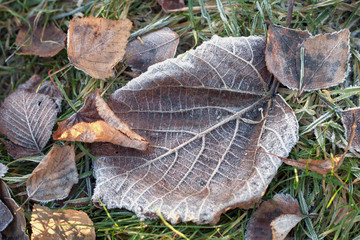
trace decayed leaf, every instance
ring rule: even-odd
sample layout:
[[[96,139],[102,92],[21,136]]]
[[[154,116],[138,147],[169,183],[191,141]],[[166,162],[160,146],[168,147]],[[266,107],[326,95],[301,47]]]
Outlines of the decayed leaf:
[[[184,0],[157,0],[157,2],[161,5],[163,10],[166,12],[168,12],[172,10],[183,8],[185,7]]]
[[[26,23],[21,27],[16,39],[15,45],[22,47],[19,49],[22,51],[17,54],[26,55],[37,55],[41,57],[53,57],[61,50],[65,47],[65,43],[66,35],[63,31],[57,28],[53,22],[49,23],[44,27],[43,25],[39,25],[34,15],[29,20],[31,27],[29,32],[29,25]]]
[[[76,240],[80,239],[83,240],[93,240],[96,238],[95,231],[93,224],[91,220],[85,212],[67,209],[63,210],[52,210],[47,207],[35,204],[31,216],[32,236],[32,240],[59,240],[57,239]]]
[[[118,117],[129,123],[130,127],[150,142],[149,151],[142,152],[109,144],[92,144],[91,152],[100,159],[94,162],[94,174],[97,181],[93,201],[100,199],[109,208],[127,208],[143,218],[157,218],[156,209],[167,219],[173,223],[180,221],[191,221],[201,224],[216,224],[221,213],[235,207],[250,208],[259,200],[281,164],[281,160],[273,155],[247,150],[254,149],[286,157],[298,138],[298,123],[292,110],[281,97],[269,90],[271,75],[266,69],[264,56],[265,39],[261,37],[222,38],[215,36],[209,41],[204,43],[197,49],[175,59],[169,59],[150,67],[148,71],[111,95],[108,104]]]
[[[348,29],[338,32],[323,35],[311,36],[309,32],[295,30],[273,25],[269,26],[266,53],[266,63],[268,68],[280,82],[292,89],[298,89],[307,91],[330,87],[339,84],[345,80],[346,72],[346,65],[349,58],[349,38],[350,34]],[[300,83],[301,73],[301,64],[304,70],[302,83]],[[301,47],[304,51],[302,62]]]
[[[0,200],[0,232],[4,230],[11,222],[13,219],[12,213],[10,211],[6,205]]]
[[[0,164],[0,178],[1,178],[7,173],[8,169],[8,167],[1,163]]]
[[[269,239],[280,240],[284,239],[291,229],[300,221],[305,217],[301,212],[298,202],[289,195],[287,194],[276,194],[273,199],[263,202],[259,208],[255,212],[249,221],[247,225],[247,229],[245,235],[245,240],[262,240]]]
[[[131,130],[128,125],[117,117],[102,98],[97,91],[93,91],[88,96],[83,107],[75,114],[68,119],[58,123],[58,128],[53,137],[54,140],[76,141],[87,142],[108,142],[126,147],[135,148],[135,149],[144,150],[148,148],[148,142],[143,138]]]
[[[300,159],[296,160],[283,158],[282,161],[288,165],[294,166],[303,169],[307,169],[311,171],[314,171],[321,174],[326,174],[330,172],[335,172],[340,166],[342,162],[343,158],[343,156],[335,156],[337,157],[329,158],[324,160],[306,159]]]
[[[355,149],[356,151],[360,151],[360,108],[353,108],[342,112],[342,119],[343,125],[345,129],[345,135],[348,142],[351,138],[352,132],[354,131],[354,136],[352,140],[351,147]],[[353,131],[354,121],[356,125],[355,127],[356,127]]]
[[[169,58],[174,57],[179,41],[179,35],[175,32],[168,28],[163,28],[163,29],[147,34],[141,37],[141,42],[139,39],[135,39],[128,43],[126,47],[126,54],[131,56],[126,60],[126,64],[130,66],[133,70],[145,72],[148,68],[150,66],[156,63],[161,62]]]
[[[75,157],[74,146],[54,146],[49,153],[45,156],[34,170],[28,179],[26,184],[27,186],[27,191],[28,195],[31,199],[43,202],[67,198],[72,186],[78,182],[78,175],[75,162]]]
[[[26,226],[26,222],[25,218],[24,213],[19,207],[16,202],[12,199],[5,183],[0,179],[0,199],[7,207],[10,211],[13,217],[13,219],[9,225],[1,232],[3,239],[23,240],[27,240],[29,239],[24,230]]]
[[[114,20],[90,17],[79,18],[75,18],[70,21],[68,32],[68,47],[67,49],[70,62],[77,68],[85,72],[94,78],[105,78],[110,77],[114,74],[112,68],[122,59],[125,53],[125,49],[132,25],[129,19],[121,20]]]
[[[18,158],[29,156],[42,155],[41,151],[46,144],[51,134],[52,129],[55,122],[57,113],[59,110],[59,101],[55,99],[55,95],[48,95],[51,88],[51,86],[45,84],[44,87],[40,87],[38,90],[48,94],[36,93],[37,88],[35,86],[34,82],[38,81],[37,76],[33,76],[28,82],[22,85],[5,99],[0,109],[0,132],[8,137],[12,141],[10,142],[3,141],[5,144],[8,151],[13,157]]]

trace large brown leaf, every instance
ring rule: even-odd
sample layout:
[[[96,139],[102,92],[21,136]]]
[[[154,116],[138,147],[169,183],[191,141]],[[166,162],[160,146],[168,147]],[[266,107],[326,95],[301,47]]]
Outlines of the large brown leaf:
[[[65,43],[66,35],[63,31],[57,28],[53,22],[49,23],[45,26],[38,23],[37,19],[34,16],[29,19],[31,26],[30,32],[29,29],[29,25],[25,23],[20,29],[15,42],[15,45],[20,46],[20,50],[22,51],[17,54],[26,55],[37,55],[41,57],[50,57],[54,56],[61,50],[65,47]]]
[[[175,32],[168,28],[163,28],[163,29],[147,34],[141,37],[141,42],[139,39],[135,39],[128,43],[126,47],[126,54],[131,56],[129,56],[126,61],[126,64],[130,66],[133,70],[145,72],[148,68],[150,66],[156,63],[161,62],[169,58],[174,57],[179,41],[179,35]]]
[[[148,142],[143,138],[130,129],[128,125],[116,116],[99,94],[98,91],[93,91],[88,96],[83,107],[78,112],[62,122],[58,122],[59,127],[53,136],[54,140],[76,141],[87,142],[108,142],[126,147],[129,147],[141,150],[145,150],[148,146]]]
[[[12,142],[5,142],[8,151],[13,157],[18,158],[27,156],[42,155],[41,151],[46,144],[51,134],[52,129],[55,122],[57,113],[59,110],[59,100],[54,99],[55,93],[50,91],[51,86],[42,87],[41,85],[37,94],[37,84],[33,84],[38,80],[38,76],[35,75],[22,85],[5,99],[0,109],[0,132],[8,137]],[[41,92],[47,93],[45,94],[39,92]]]
[[[329,34],[311,36],[309,32],[290,29],[270,24],[268,34],[266,52],[266,63],[270,72],[283,84],[292,89],[298,89],[306,91],[330,87],[339,84],[345,80],[346,72],[346,65],[349,58],[349,40],[350,34],[348,29]],[[300,83],[301,73],[301,63],[303,63],[304,68],[304,73],[302,83]],[[303,61],[301,61],[301,48],[304,48]]]
[[[43,202],[46,202],[58,199],[63,199],[67,197],[70,191],[72,186],[78,182],[78,175],[75,162],[75,155],[74,146],[54,146],[51,150],[41,161],[31,174],[26,182],[28,195],[31,199]]]
[[[118,117],[129,123],[131,127],[150,142],[149,151],[142,152],[109,144],[92,144],[92,153],[99,157],[99,161],[94,161],[94,172],[97,182],[93,198],[94,202],[100,198],[107,207],[127,208],[143,218],[153,218],[157,216],[156,209],[167,219],[173,223],[180,221],[193,221],[199,224],[216,223],[221,213],[233,207],[249,208],[260,199],[281,163],[280,159],[272,155],[253,150],[259,150],[286,157],[298,138],[298,125],[293,111],[279,95],[274,95],[269,86],[271,77],[266,69],[264,55],[265,41],[263,37],[222,38],[215,36],[209,41],[204,43],[197,49],[175,59],[169,59],[150,67],[148,71],[130,82],[110,96],[109,105]]]
[[[90,17],[79,18],[75,18],[70,21],[68,32],[68,48],[67,48],[69,60],[74,66],[90,75],[91,77],[103,79],[112,76],[113,72],[112,68],[122,59],[125,53],[125,49],[132,25],[129,19],[121,20],[114,20]]]

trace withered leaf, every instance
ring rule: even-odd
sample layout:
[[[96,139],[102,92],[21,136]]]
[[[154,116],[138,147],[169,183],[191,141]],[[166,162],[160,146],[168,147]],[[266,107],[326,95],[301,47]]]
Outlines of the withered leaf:
[[[298,89],[307,91],[331,87],[337,85],[345,80],[347,62],[349,58],[349,41],[350,33],[348,29],[329,34],[311,36],[309,32],[290,29],[270,24],[268,34],[266,52],[266,63],[269,70],[281,83],[292,89]],[[304,73],[302,83],[300,82],[301,74],[301,65],[303,64]],[[304,51],[302,61],[301,47]]]
[[[32,240],[57,240],[61,239],[72,240],[94,240],[96,237],[94,228],[93,223],[86,213],[82,211],[73,210],[69,209],[61,210],[52,210],[47,207],[35,204],[31,215]]]
[[[123,20],[114,20],[90,17],[79,18],[75,18],[70,21],[68,32],[68,47],[67,49],[70,62],[77,68],[85,72],[94,78],[104,79],[112,76],[113,72],[112,68],[122,59],[125,53],[125,49],[132,25],[131,21],[127,19]]]
[[[179,35],[175,32],[168,28],[163,28],[163,29],[147,34],[141,37],[141,42],[139,39],[135,39],[129,42],[126,47],[126,54],[131,56],[127,57],[126,64],[129,65],[134,70],[144,72],[148,69],[148,67],[156,63],[161,62],[169,58],[174,57],[179,41]]]
[[[352,140],[351,147],[355,149],[356,151],[360,151],[360,108],[352,108],[342,112],[342,120],[345,131],[345,136],[348,142],[350,139],[353,131],[352,129],[354,121],[356,124],[356,126],[354,134],[355,134],[353,139]]]
[[[7,173],[8,169],[8,167],[1,163],[0,164],[0,178],[1,178]]]
[[[288,165],[294,166],[302,169],[306,169],[322,174],[326,174],[330,172],[335,172],[340,166],[342,162],[343,156],[336,156],[332,158],[328,158],[324,160],[308,159],[300,159],[296,160],[283,158],[282,161]]]
[[[0,200],[0,232],[4,230],[11,222],[13,219],[12,213],[10,211],[6,205]]]
[[[162,9],[166,12],[168,12],[172,10],[183,8],[185,7],[184,0],[157,0],[157,2],[161,5]]]
[[[58,123],[58,128],[53,137],[54,140],[76,141],[87,142],[108,142],[126,147],[134,148],[141,150],[145,150],[149,143],[143,138],[130,129],[128,125],[116,116],[99,94],[98,91],[93,91],[88,96],[83,107],[75,114],[68,119]]]
[[[281,160],[273,155],[248,150],[259,150],[286,157],[298,138],[298,123],[292,110],[281,97],[270,90],[271,74],[266,70],[264,53],[266,40],[262,37],[221,38],[215,35],[211,40],[204,43],[195,50],[175,59],[170,59],[152,66],[144,73],[111,95],[108,104],[117,116],[129,124],[131,128],[149,141],[149,151],[142,152],[109,144],[92,144],[91,152],[100,159],[94,162],[94,174],[97,180],[93,201],[100,199],[109,208],[125,208],[135,212],[141,218],[155,218],[157,214],[156,209],[167,219],[173,223],[180,221],[191,221],[201,224],[216,224],[222,212],[235,207],[250,208],[259,200],[281,164]]]
[[[260,206],[255,212],[252,216],[247,225],[245,236],[246,240],[266,240],[270,239],[279,240],[285,239],[290,230],[300,221],[305,217],[301,212],[298,202],[288,194],[276,194],[273,199],[263,202]]]
[[[9,225],[1,232],[3,239],[22,240],[28,240],[29,238],[25,232],[24,230],[26,226],[26,222],[25,218],[24,213],[19,207],[16,202],[12,199],[5,183],[0,178],[0,199],[7,207],[10,211],[13,217],[13,219]]]
[[[74,146],[62,146],[58,145],[53,147],[49,153],[45,156],[31,174],[26,183],[28,196],[32,199],[37,201],[46,202],[58,199],[63,199],[67,197],[70,191],[72,186],[78,182],[78,175],[75,162],[75,157]]]
[[[29,79],[28,82],[22,85],[5,99],[0,109],[0,132],[8,137],[12,141],[10,142],[3,141],[5,144],[8,151],[13,157],[18,158],[29,156],[42,155],[41,151],[50,137],[53,126],[55,122],[57,113],[59,110],[59,102],[50,95],[39,93],[41,92],[36,93],[36,89],[34,83],[36,76]],[[47,92],[50,86],[40,89]]]
[[[41,57],[52,57],[54,56],[65,47],[65,43],[66,35],[63,31],[57,28],[53,22],[45,24],[46,26],[39,24],[35,16],[34,16],[29,19],[31,26],[30,32],[29,29],[29,25],[26,23],[21,27],[16,39],[15,44],[17,46],[21,46],[20,50],[22,51],[17,54],[24,55],[37,55]]]

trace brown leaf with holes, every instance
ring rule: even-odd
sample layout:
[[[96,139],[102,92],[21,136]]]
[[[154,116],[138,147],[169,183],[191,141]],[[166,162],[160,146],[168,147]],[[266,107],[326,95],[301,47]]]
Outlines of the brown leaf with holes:
[[[172,223],[192,221],[198,224],[215,224],[223,212],[235,207],[250,208],[260,199],[281,164],[281,160],[275,156],[286,157],[298,139],[298,124],[294,113],[281,96],[274,94],[271,75],[266,69],[264,52],[265,48],[265,38],[259,36],[222,38],[215,35],[196,49],[174,59],[169,59],[151,66],[148,70],[111,95],[108,102],[109,106],[118,117],[129,124],[132,129],[149,141],[148,151],[139,151],[107,143],[91,144],[91,153],[99,159],[93,163],[96,182],[95,192],[92,199],[96,203],[99,199],[109,208],[125,208],[135,212],[140,218],[156,218],[158,212]],[[272,153],[273,155],[257,152],[256,150]]]
[[[31,215],[32,240],[57,240],[61,239],[72,240],[96,240],[95,229],[93,223],[86,213],[82,211],[68,209],[52,210],[47,207],[35,204]]]
[[[24,214],[24,213],[21,208],[20,210],[18,204],[12,199],[7,187],[7,185],[2,181],[4,180],[0,179],[0,199],[5,206],[10,210],[11,214],[13,217],[13,219],[3,231],[1,232],[3,239],[26,240],[30,239],[29,238],[26,234],[24,230],[26,226],[26,220]],[[0,223],[2,220],[1,218]]]
[[[161,5],[162,9],[166,12],[170,12],[172,10],[180,9],[185,7],[184,0],[157,0],[157,2]]]
[[[4,100],[0,109],[0,132],[8,137],[11,141],[9,142],[1,139],[5,144],[8,151],[14,158],[18,158],[30,156],[43,155],[42,151],[51,135],[53,126],[57,118],[57,114],[60,109],[61,98],[56,93],[53,86],[45,82],[39,86],[42,80],[39,76],[35,75],[25,83],[21,85],[11,94]]]
[[[343,158],[343,156],[334,156],[336,157],[325,159],[326,160],[306,159],[300,159],[296,160],[283,158],[282,160],[285,164],[297,167],[302,169],[306,169],[322,174],[326,174],[330,172],[335,172],[341,165]]]
[[[46,202],[59,199],[63,199],[67,197],[73,185],[78,182],[78,175],[75,162],[75,157],[74,146],[62,146],[58,145],[53,147],[49,153],[45,156],[31,174],[26,183],[26,187],[29,198],[37,201]]]
[[[66,34],[61,30],[52,22],[47,22],[45,26],[40,22],[43,22],[34,16],[29,19],[31,26],[29,31],[29,25],[26,23],[21,27],[16,39],[15,45],[20,47],[21,52],[18,52],[18,54],[23,55],[37,55],[41,57],[52,57],[54,56],[65,47]]]
[[[276,240],[280,240],[284,239],[292,228],[305,217],[301,212],[298,201],[293,198],[288,194],[277,194],[270,200],[263,202],[260,206],[255,212],[250,219],[246,227],[245,240],[266,240],[271,239]]]
[[[54,140],[89,142],[108,142],[125,147],[128,147],[143,150],[147,149],[148,143],[144,138],[132,131],[128,125],[116,116],[99,94],[98,91],[93,91],[88,96],[83,107],[75,114],[68,119],[58,123],[58,128],[53,137]]]
[[[126,55],[130,56],[126,59],[126,64],[130,66],[133,70],[145,72],[148,68],[150,66],[156,63],[161,62],[169,58],[174,57],[179,41],[179,35],[175,32],[168,28],[163,28],[163,29],[147,34],[143,36],[139,39],[135,39],[129,42],[126,47]]]
[[[91,77],[103,79],[113,76],[113,68],[123,57],[125,53],[125,49],[132,25],[131,21],[127,19],[123,20],[113,20],[101,18],[90,17],[79,18],[75,18],[70,21],[68,32],[68,56],[71,64],[90,75]]]
[[[300,31],[278,26],[272,24],[269,26],[266,51],[266,63],[269,70],[281,83],[292,89],[299,89],[302,91],[308,91],[325,88],[337,85],[345,80],[347,64],[350,55],[349,41],[350,33],[348,29],[328,34],[313,36],[307,31]],[[301,64],[304,70],[302,83],[300,82],[301,74]],[[302,47],[304,51],[303,61],[301,51]]]
[[[353,130],[354,131],[354,135],[351,143],[351,147],[355,149],[356,151],[360,152],[360,108],[352,108],[342,112],[342,120],[345,131],[345,136],[348,142],[349,141],[350,141]],[[354,121],[356,125],[357,126],[354,126]],[[354,127],[356,128],[354,129],[352,128]]]

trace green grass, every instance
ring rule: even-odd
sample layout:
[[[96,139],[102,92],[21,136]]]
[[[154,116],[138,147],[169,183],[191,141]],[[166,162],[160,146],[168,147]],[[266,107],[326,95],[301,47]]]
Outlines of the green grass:
[[[13,54],[16,50],[15,41],[17,30],[29,15],[40,14],[66,31],[73,13],[98,16],[112,19],[129,18],[134,24],[132,37],[151,30],[167,26],[180,33],[192,28],[180,38],[178,53],[182,53],[200,44],[215,34],[222,36],[266,35],[268,21],[285,26],[287,18],[287,1],[264,0],[258,1],[235,0],[229,1],[201,1],[188,0],[188,11],[165,14],[156,2],[135,0],[123,1],[84,1],[82,8],[78,8],[73,1],[3,0],[0,4],[0,62],[0,100],[2,101],[9,93],[35,73],[45,77],[49,70],[57,71],[69,62],[65,50],[52,58],[41,58],[34,56],[22,56]],[[360,46],[360,1],[327,0],[327,1],[296,1],[290,28],[307,29],[313,34],[317,34],[337,31],[347,27],[353,32],[351,36],[351,47],[350,72],[344,84],[322,91],[315,91],[301,94],[293,104],[297,92],[280,85],[279,93],[284,97],[294,110],[300,125],[300,139],[288,157],[293,159],[304,158],[323,159],[332,155],[342,154],[347,144],[340,116],[341,111],[351,107],[360,106],[360,87],[345,89],[350,86],[359,86],[360,55],[357,51]],[[303,214],[312,214],[296,226],[289,234],[297,239],[360,239],[360,181],[359,153],[350,150],[341,168],[336,172],[341,181],[333,174],[324,175],[283,165],[269,186],[262,199],[267,200],[277,193],[289,193],[300,201]],[[94,182],[91,165],[91,157],[86,154],[87,145],[77,143],[76,148],[78,169],[80,176],[79,184],[75,187],[66,201],[54,201],[45,205],[54,208],[66,207],[85,211],[94,223],[98,239],[181,239],[185,237],[189,239],[243,239],[246,225],[254,210],[233,209],[223,214],[218,224],[214,226],[198,226],[192,223],[183,223],[171,226],[160,220],[141,221],[132,212],[116,209],[97,209],[90,201]],[[119,73],[115,78],[105,81],[95,80],[71,66],[56,75],[55,79],[68,99],[63,105],[63,110],[59,117],[58,121],[65,119],[74,112],[69,106],[79,109],[87,93],[93,89],[106,90],[105,97],[132,79],[127,68],[123,74],[123,67],[120,63],[116,68]],[[25,187],[26,178],[36,166],[40,158],[35,158],[13,161],[1,143],[0,148],[0,162],[9,166],[9,172],[4,179],[11,188],[14,199],[21,205],[27,198]],[[23,206],[28,222],[30,219],[31,209],[34,202],[30,201]],[[50,141],[45,151],[49,150],[54,142]],[[30,224],[26,231],[31,232]]]

